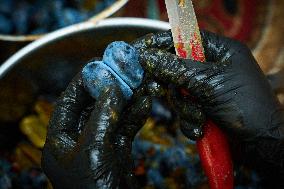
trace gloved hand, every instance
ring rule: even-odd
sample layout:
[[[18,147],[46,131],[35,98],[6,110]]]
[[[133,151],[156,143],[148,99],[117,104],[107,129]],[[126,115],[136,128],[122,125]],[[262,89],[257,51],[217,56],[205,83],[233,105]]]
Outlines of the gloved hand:
[[[267,80],[250,51],[247,47],[239,42],[204,31],[202,37],[207,62],[203,63],[191,60],[180,59],[169,51],[162,50],[156,48],[143,50],[140,57],[142,65],[146,73],[151,76],[160,83],[169,83],[173,85],[174,91],[172,94],[175,107],[181,118],[185,120],[181,124],[181,129],[186,136],[192,139],[196,139],[202,136],[202,126],[206,117],[212,120],[226,132],[232,145],[233,150],[239,154],[243,160],[259,169],[264,169],[272,181],[273,177],[278,178],[282,174],[283,178],[284,160],[284,116],[283,111]],[[191,96],[184,97],[179,92],[181,88],[188,90]],[[279,188],[279,184],[274,184],[277,182],[270,182],[269,188]],[[168,44],[172,44],[172,39],[168,38]],[[170,36],[170,32],[165,32]]]
[[[159,85],[149,79],[141,84],[143,77],[143,71],[138,61],[138,55],[135,49],[131,46],[123,42],[116,42],[109,45],[104,54],[103,61],[93,61],[86,65],[83,69],[72,81],[58,100],[50,121],[46,142],[43,150],[42,167],[55,188],[87,188],[109,189],[112,188],[137,188],[136,184],[132,171],[131,146],[135,135],[144,124],[151,111],[151,96],[162,96],[164,93]],[[162,36],[149,35],[137,42],[135,48],[142,49],[152,47],[157,47],[162,48],[163,44]],[[157,36],[160,41],[154,41]]]

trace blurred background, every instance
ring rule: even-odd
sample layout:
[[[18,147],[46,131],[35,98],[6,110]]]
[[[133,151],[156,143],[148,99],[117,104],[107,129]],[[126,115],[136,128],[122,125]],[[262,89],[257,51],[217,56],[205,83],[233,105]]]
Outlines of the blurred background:
[[[35,0],[0,0],[0,64],[4,64],[0,68],[0,189],[17,188],[31,189],[38,188],[53,188],[40,168],[41,150],[44,145],[48,122],[55,100],[71,79],[87,61],[96,56],[101,56],[106,45],[110,42],[116,40],[130,41],[147,33],[167,30],[166,24],[159,21],[168,21],[164,0]],[[268,76],[275,91],[281,101],[283,101],[283,82],[284,74],[282,70],[284,62],[284,25],[282,19],[284,15],[284,0],[193,0],[200,27],[242,41],[250,47],[263,70]],[[135,174],[144,189],[166,188],[170,189],[197,188],[208,188],[206,180],[200,166],[194,143],[186,139],[181,135],[173,115],[167,107],[157,99],[153,105],[153,113],[135,140],[133,146],[133,154],[135,161]],[[235,170],[236,182],[236,188],[258,188],[258,178],[254,171],[237,165]],[[108,22],[103,22],[109,17],[124,17]],[[158,21],[153,22],[145,19],[133,20],[128,17],[145,18]],[[65,29],[65,27],[79,23],[78,28]],[[62,28],[59,33],[50,33]]]

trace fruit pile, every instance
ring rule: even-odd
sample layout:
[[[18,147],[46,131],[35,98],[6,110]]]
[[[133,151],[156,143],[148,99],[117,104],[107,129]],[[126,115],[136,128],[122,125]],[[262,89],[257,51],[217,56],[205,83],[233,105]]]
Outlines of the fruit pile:
[[[20,171],[22,170],[17,170],[13,164],[5,159],[0,158],[0,188],[3,189],[17,188],[30,189],[40,189],[46,187],[47,183],[47,179],[46,177],[39,168],[29,168],[31,169]]]
[[[17,35],[32,34],[40,34],[55,30],[72,24],[78,23],[85,20],[90,17],[98,13],[116,1],[114,0],[50,0],[46,1],[38,0],[0,0],[0,34],[13,34]]]
[[[135,166],[134,172],[141,186],[145,189],[209,189],[206,178],[202,170],[198,154],[196,150],[196,147],[194,142],[187,139],[183,135],[179,130],[169,132],[166,126],[157,122],[150,118],[146,123],[133,142],[133,147],[132,152],[134,160]],[[243,167],[235,166],[235,188],[240,189],[250,188],[252,189],[259,188],[259,179],[256,173]]]
[[[165,107],[163,107],[156,101],[153,112],[153,117],[149,118],[134,140],[133,145],[132,153],[134,161],[134,173],[143,189],[190,189],[209,188],[205,177],[201,167],[199,158],[196,150],[195,143],[185,138],[178,129],[177,123],[168,122],[170,125],[160,121],[162,117],[160,114],[166,112]],[[11,149],[9,153],[2,153],[0,150],[0,188],[6,189],[13,188],[27,188],[31,189],[50,188],[50,184],[40,168],[41,154],[41,150],[45,141],[46,132],[49,118],[53,109],[53,103],[42,96],[36,100],[32,113],[21,120],[19,125],[19,129],[25,137],[17,145],[15,149]],[[235,167],[235,173],[236,189],[251,188],[258,188],[259,180],[255,173],[242,167]]]

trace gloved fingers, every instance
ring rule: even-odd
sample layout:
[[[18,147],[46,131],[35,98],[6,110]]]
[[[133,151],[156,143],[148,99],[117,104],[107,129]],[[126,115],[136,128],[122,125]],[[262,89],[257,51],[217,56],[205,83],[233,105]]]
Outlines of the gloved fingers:
[[[173,48],[173,42],[172,35],[170,31],[165,31],[167,32],[160,32],[155,34],[151,34],[153,33],[144,36],[132,42],[131,45],[135,47],[135,48],[139,50],[143,50],[151,48],[165,49],[169,50],[172,46]]]
[[[203,136],[203,132],[202,127],[203,125],[198,124],[200,123],[190,122],[191,121],[181,119],[180,122],[180,127],[181,131],[185,136],[191,140],[193,140],[195,141],[199,139]]]
[[[202,127],[206,121],[206,117],[204,112],[203,111],[201,106],[188,97],[184,96],[181,94],[174,91],[174,92],[171,96],[171,102],[173,106],[174,111],[175,110],[181,121],[180,122],[181,131],[182,131],[184,135],[192,140],[196,140],[201,137],[203,136]]]
[[[211,32],[202,30],[201,35],[207,61],[213,62],[215,63],[228,61],[231,57],[239,53],[244,52],[250,52],[249,48],[244,44],[236,40],[222,36],[216,34]],[[162,32],[154,34],[149,34],[138,39],[132,42],[132,44],[136,49],[143,50],[153,48],[169,50],[174,46],[171,30],[166,32]]]
[[[240,42],[236,40],[222,36],[216,34],[211,32],[202,30],[201,32],[201,36],[204,49],[207,61],[214,62],[216,63],[229,61],[232,57],[240,53],[245,53],[243,52],[249,53],[250,51],[248,47]]]
[[[133,140],[138,131],[142,128],[146,121],[149,117],[151,113],[152,107],[152,97],[148,96],[142,96],[132,100],[133,102],[129,104],[129,105],[126,110],[123,114],[123,120],[121,120],[121,124],[119,124],[124,126],[119,128],[116,132],[122,136],[125,136],[132,140]]]
[[[155,97],[160,98],[166,97],[168,89],[168,85],[166,84],[164,84],[164,85],[154,80],[153,80],[151,76],[148,76],[148,73],[145,73],[143,79],[142,83],[138,88],[134,90],[133,97],[133,99],[136,99],[145,96]]]
[[[198,104],[199,103],[192,101],[194,100],[187,97],[185,97],[180,94],[179,94],[174,97],[172,97],[172,103],[174,107],[175,110],[182,119],[185,119],[191,122],[195,122],[197,124],[203,125],[204,122],[205,124],[206,118],[205,114],[203,111],[202,106]]]
[[[139,97],[148,96],[152,98],[152,106],[151,117],[157,121],[159,122],[161,121],[167,124],[170,124],[173,120],[174,117],[172,113],[171,109],[168,108],[169,106],[167,98],[168,98],[168,93],[169,87],[168,89],[168,84],[162,84],[158,82],[153,80],[145,74],[144,79],[146,80],[145,81],[138,91],[135,91],[134,96],[136,95]]]
[[[79,122],[82,118],[82,112],[86,111],[90,105],[94,103],[94,99],[90,97],[90,95],[85,91],[82,80],[81,74],[77,74],[64,92],[63,92],[56,105],[53,113],[50,120],[49,125],[46,143],[45,147],[50,146],[53,150],[53,152],[59,156],[66,153],[76,145],[76,142],[81,129]]]
[[[250,51],[248,47],[240,42],[236,40],[222,36],[216,34],[208,31],[202,30],[201,35],[207,61],[216,63],[229,61],[231,57],[242,52],[250,53]],[[162,32],[154,34],[149,34],[138,39],[132,42],[132,44],[136,49],[143,50],[153,48],[168,50],[172,48],[174,44],[172,37],[171,30],[166,32]]]
[[[91,177],[102,180],[109,188],[129,188],[129,182],[135,183],[135,179],[132,173],[133,167],[131,153],[133,139],[137,133],[144,124],[151,111],[151,97],[142,97],[125,106],[125,102],[117,95],[107,94],[102,97],[102,99],[98,99],[97,107],[103,107],[100,109],[96,108],[92,114],[91,118],[95,124],[89,126],[89,130],[86,130],[86,134],[91,133],[86,139],[85,137],[87,148],[84,150],[91,153],[94,160],[99,160],[93,164],[96,164],[95,168],[91,174]]]
[[[136,179],[133,174],[133,162],[131,153],[132,149],[132,143],[135,137],[138,132],[143,126],[150,115],[152,107],[152,100],[150,96],[143,96],[133,100],[128,106],[122,115],[122,119],[119,124],[120,126],[113,133],[113,153],[110,159],[115,169],[115,174],[118,178],[123,179],[122,183],[124,183],[124,188],[136,188],[133,186],[137,184]],[[114,160],[113,157],[117,157]]]
[[[112,153],[111,135],[116,128],[122,111],[126,102],[120,87],[115,85],[104,88],[96,100],[94,107],[88,117],[88,121],[84,123],[85,127],[78,134],[79,136],[75,145],[75,148],[68,149],[70,153],[61,153],[62,151],[66,151],[67,146],[54,152],[55,145],[53,143],[49,143],[48,148],[45,148],[45,169],[51,163],[57,162],[61,168],[70,172],[70,175],[75,174],[82,182],[83,187],[87,182],[89,186],[97,186],[94,188],[112,188],[111,186],[116,178],[115,175],[112,175],[113,171],[119,167],[110,167],[112,160],[108,155]],[[56,161],[48,162],[50,158],[46,159],[52,153]],[[78,122],[77,125],[81,125]]]
[[[118,125],[119,118],[120,118],[123,110],[127,102],[123,93],[120,87],[114,85],[103,89],[97,99],[93,109],[91,113],[85,128],[82,134],[85,146],[91,146],[98,143],[102,144],[105,142],[107,142],[113,131],[117,129]]]
[[[151,80],[146,83],[146,95],[148,95],[152,97],[154,97],[161,98],[166,97],[167,91],[167,87],[163,85],[162,84],[152,80]]]
[[[118,172],[117,171],[119,168],[114,159],[115,150],[115,146],[113,138],[114,132],[121,126],[119,123],[124,108],[125,108],[127,101],[120,87],[116,85],[110,85],[102,90],[100,94],[97,98],[93,109],[78,140],[78,146],[77,144],[78,151],[74,163],[81,166],[80,170],[86,170],[84,174],[86,178],[90,178],[92,181],[97,183],[98,188],[104,187],[109,188],[117,188],[120,177],[117,177]]]
[[[192,60],[183,60],[172,54],[161,50],[154,49],[150,49],[144,51],[140,56],[142,65],[147,74],[151,76],[156,80],[163,83],[168,83],[173,84],[178,87],[184,88],[190,91],[192,95],[201,98],[206,97],[212,93],[212,89],[211,86],[215,86],[219,84],[224,77],[220,77],[224,72],[227,65],[225,64],[219,65],[215,65],[210,63],[204,64],[200,62]]]

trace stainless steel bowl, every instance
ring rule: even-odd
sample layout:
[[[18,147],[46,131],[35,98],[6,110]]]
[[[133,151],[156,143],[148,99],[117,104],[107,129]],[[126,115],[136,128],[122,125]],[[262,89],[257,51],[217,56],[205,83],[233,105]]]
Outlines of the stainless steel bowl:
[[[136,38],[144,35],[148,33],[166,30],[170,28],[168,23],[146,19],[130,18],[114,18],[100,21],[96,23],[88,22],[75,25],[59,30],[49,34],[38,40],[31,43],[19,51],[2,64],[0,68],[0,121],[9,122],[14,122],[21,118],[30,107],[34,98],[39,95],[44,95],[57,96],[66,86],[71,79],[79,70],[81,66],[94,57],[100,57],[109,42],[120,40],[128,42]]]
[[[34,35],[11,35],[1,34],[0,32],[0,52],[1,50],[0,57],[0,63],[1,63],[18,50],[29,43],[40,38],[44,36],[46,34]],[[117,15],[118,11],[124,7],[128,1],[129,0],[115,0],[117,1],[110,6],[103,10],[99,13],[93,16],[84,22],[88,22],[95,23],[99,21],[109,17],[113,15]]]

